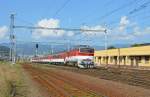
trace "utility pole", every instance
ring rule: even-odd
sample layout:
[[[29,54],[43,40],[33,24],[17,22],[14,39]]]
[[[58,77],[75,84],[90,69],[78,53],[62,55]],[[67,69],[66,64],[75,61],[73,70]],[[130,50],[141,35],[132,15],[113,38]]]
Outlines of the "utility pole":
[[[120,69],[120,48],[118,48],[118,66]]]
[[[14,32],[14,14],[11,14],[10,17],[11,21],[10,22],[10,60],[12,63],[13,65],[15,63],[16,59],[16,44]]]
[[[105,49],[106,51],[108,47],[106,46],[108,45],[107,42],[107,30],[104,31],[105,35]]]
[[[106,55],[105,59],[106,61],[106,65],[108,65],[108,57],[107,54],[108,56],[107,51],[108,47],[106,46],[108,45],[107,42],[107,32],[106,28],[104,32],[105,34],[105,49]]]

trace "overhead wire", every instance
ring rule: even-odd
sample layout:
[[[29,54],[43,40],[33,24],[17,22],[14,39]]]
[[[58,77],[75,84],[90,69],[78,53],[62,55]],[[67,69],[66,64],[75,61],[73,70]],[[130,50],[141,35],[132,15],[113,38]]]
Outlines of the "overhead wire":
[[[83,21],[89,18],[93,12],[95,12],[97,9],[93,11],[88,14],[89,15],[84,16],[84,18],[80,19]],[[115,1],[113,0],[111,0],[107,2],[103,5],[105,8],[106,4],[107,6],[111,4],[113,4],[111,3]],[[81,24],[83,24],[82,22]]]
[[[136,8],[134,9],[134,13],[133,10],[129,12],[127,15],[124,16],[127,16],[128,18],[130,18],[130,19],[133,18],[134,19],[135,17],[138,17],[139,15],[144,15],[141,13],[140,14],[134,14],[140,11],[139,10],[135,10],[135,9],[138,9]],[[141,5],[140,5],[140,7],[143,6],[146,4],[150,3],[149,1],[148,2],[146,2]],[[113,21],[113,23],[110,23],[110,25],[117,23],[117,21]],[[146,18],[142,18],[142,20]],[[147,6],[147,9],[149,6]],[[120,19],[120,18],[117,18],[117,19]],[[144,7],[143,9],[146,8]],[[142,10],[141,8],[140,10]],[[130,12],[132,12],[131,14]],[[139,8],[139,7],[138,8]]]
[[[60,13],[58,12],[62,12],[60,11],[65,8],[65,6],[72,0],[66,0],[62,6],[57,10],[53,16],[54,18]]]
[[[132,0],[131,2],[124,4],[121,6],[107,13],[101,17],[101,21],[114,13],[115,13],[123,9],[128,7],[129,6],[130,6],[136,2],[141,1],[139,0]],[[115,21],[113,21],[113,23],[111,23],[111,25],[119,22]],[[110,0],[109,4],[111,2]],[[120,19],[120,18],[119,17],[119,19]],[[110,25],[110,24],[109,23],[109,25]]]
[[[129,12],[129,14],[133,14],[146,8],[146,6],[147,8],[150,3],[150,1],[149,1],[147,2],[146,2],[138,7],[139,8],[136,8]]]
[[[112,26],[113,24],[117,24],[118,23],[118,19],[120,19],[120,17],[116,19],[115,21],[113,21],[111,23],[108,24]],[[136,15],[137,16],[125,15],[125,16],[128,16],[129,18],[134,18],[139,15]],[[150,2],[147,2],[147,3],[142,4],[144,6],[146,4]],[[138,2],[138,0],[133,0],[135,1]],[[116,11],[119,11],[119,7],[118,10],[116,9]],[[111,13],[110,15],[114,13]],[[106,18],[107,16],[103,18]],[[108,15],[109,16],[109,14]],[[132,1],[133,2],[133,1]],[[131,2],[130,2],[131,3]],[[129,4],[129,3],[128,3]],[[133,3],[132,3],[133,4]],[[121,8],[121,7],[120,7]],[[113,11],[112,11],[113,12]],[[115,12],[115,11],[114,11]]]
[[[97,18],[92,21],[95,21],[100,20],[101,22],[105,20],[104,19],[119,11],[120,11],[132,5],[133,4],[135,4],[135,2],[138,2],[142,0],[133,0],[129,2],[120,6],[120,7],[114,9],[105,14],[100,17]]]
[[[107,18],[109,16],[110,16],[115,13],[121,10],[130,6],[136,2],[137,1],[139,0],[134,0],[121,6],[107,13],[100,18],[101,20]]]

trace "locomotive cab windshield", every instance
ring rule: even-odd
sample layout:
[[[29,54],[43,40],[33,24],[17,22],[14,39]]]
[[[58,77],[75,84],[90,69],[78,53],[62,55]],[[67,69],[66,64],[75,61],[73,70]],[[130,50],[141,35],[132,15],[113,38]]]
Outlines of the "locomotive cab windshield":
[[[80,53],[94,53],[94,49],[92,48],[80,48]]]

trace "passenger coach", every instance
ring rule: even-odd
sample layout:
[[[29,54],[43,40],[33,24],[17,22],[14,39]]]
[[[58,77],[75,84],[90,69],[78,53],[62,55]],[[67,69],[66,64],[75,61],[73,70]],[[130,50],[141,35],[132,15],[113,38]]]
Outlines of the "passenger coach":
[[[30,60],[33,62],[49,63],[56,64],[60,64],[69,65],[76,66],[80,68],[93,68],[94,66],[94,48],[91,47],[86,45],[80,45],[75,47],[69,51],[64,52],[51,55],[40,57],[35,57]]]

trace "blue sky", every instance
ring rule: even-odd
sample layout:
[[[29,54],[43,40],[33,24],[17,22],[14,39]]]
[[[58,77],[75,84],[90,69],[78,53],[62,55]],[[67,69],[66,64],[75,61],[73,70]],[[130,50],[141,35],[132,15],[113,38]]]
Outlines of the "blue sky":
[[[141,6],[150,0],[68,0],[69,1],[64,8],[60,10],[58,14],[54,16],[57,12],[67,0],[4,0],[0,0],[0,5],[1,3],[0,10],[0,42],[7,42],[8,38],[10,19],[9,17],[12,12],[16,14],[15,17],[15,24],[18,25],[42,26],[51,27],[55,27],[76,28],[80,28],[84,27],[88,29],[100,29],[107,28],[109,33],[108,38],[109,45],[118,44],[126,44],[139,43],[150,42],[149,35],[150,37],[150,12],[149,14],[150,8],[150,4],[148,3],[145,8],[141,8]],[[96,45],[104,45],[104,34],[101,32],[90,33],[88,32],[71,32],[63,31],[59,32],[51,31],[31,30],[23,29],[15,29],[15,34],[18,41],[47,41],[45,42],[54,41],[62,41],[66,42],[67,38],[71,41],[75,40],[77,44],[78,43],[86,43]],[[76,33],[81,33],[77,36]],[[134,11],[134,13],[129,14]]]

